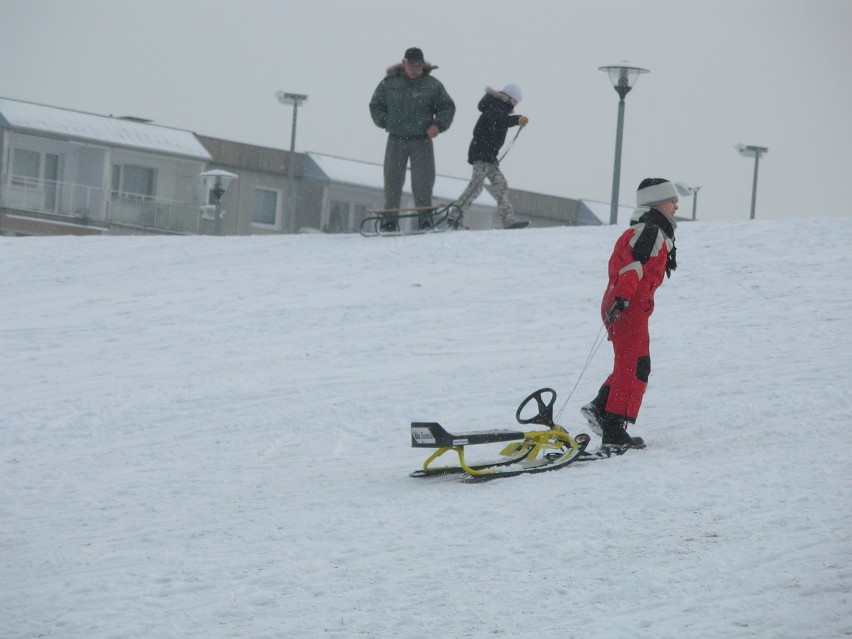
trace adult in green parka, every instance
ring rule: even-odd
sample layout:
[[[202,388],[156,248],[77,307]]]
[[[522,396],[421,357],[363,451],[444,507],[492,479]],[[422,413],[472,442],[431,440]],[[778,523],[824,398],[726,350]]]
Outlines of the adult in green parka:
[[[387,69],[385,78],[377,86],[369,105],[372,118],[376,125],[388,132],[384,164],[384,192],[386,209],[399,209],[409,159],[411,164],[411,185],[416,207],[431,207],[435,175],[435,160],[432,140],[451,126],[455,112],[455,104],[440,81],[430,75],[437,66],[425,62],[422,49],[411,47],[405,51],[403,60]],[[398,220],[393,216],[386,216],[381,231],[394,231],[398,229]],[[431,215],[421,215],[418,219],[421,230],[431,225]]]

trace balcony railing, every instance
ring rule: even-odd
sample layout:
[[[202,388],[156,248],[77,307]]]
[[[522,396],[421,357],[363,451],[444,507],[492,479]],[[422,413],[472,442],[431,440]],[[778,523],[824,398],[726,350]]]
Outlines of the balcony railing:
[[[132,194],[112,193],[102,188],[63,182],[36,179],[19,176],[8,176],[0,189],[0,205],[10,209],[67,217],[79,223],[109,223],[167,232],[194,234],[199,232],[201,212],[199,206]]]
[[[115,195],[110,198],[108,217],[109,222],[179,233],[197,234],[199,230],[201,212],[198,206],[193,206],[156,199],[132,197],[119,195]]]
[[[5,207],[27,211],[74,217],[84,216],[92,220],[105,221],[104,189],[70,183],[66,183],[16,176],[10,176],[1,187],[0,194],[0,203]]]

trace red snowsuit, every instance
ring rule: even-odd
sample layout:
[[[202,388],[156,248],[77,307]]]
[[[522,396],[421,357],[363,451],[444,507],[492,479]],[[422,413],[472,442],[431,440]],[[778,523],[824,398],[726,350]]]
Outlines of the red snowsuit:
[[[608,265],[609,284],[603,298],[601,308],[602,317],[614,350],[614,368],[601,389],[602,396],[606,398],[605,412],[635,423],[647,385],[651,369],[648,321],[654,309],[654,293],[675,267],[674,226],[666,216],[652,208],[632,224],[618,239]],[[618,297],[629,301],[629,305],[615,324],[609,324],[605,314],[612,307]]]

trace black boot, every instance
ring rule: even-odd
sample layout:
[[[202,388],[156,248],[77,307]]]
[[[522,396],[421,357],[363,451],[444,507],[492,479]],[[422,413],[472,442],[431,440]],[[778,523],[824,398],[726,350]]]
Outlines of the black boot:
[[[399,230],[397,217],[386,216],[381,222],[380,227],[380,231],[384,233],[397,233]]]
[[[626,431],[627,421],[622,418],[609,414],[602,421],[601,427],[603,431],[601,449],[602,452],[606,452],[607,456],[614,454],[620,455],[630,448],[635,448],[640,449],[645,447],[644,440],[640,437],[631,437]]]

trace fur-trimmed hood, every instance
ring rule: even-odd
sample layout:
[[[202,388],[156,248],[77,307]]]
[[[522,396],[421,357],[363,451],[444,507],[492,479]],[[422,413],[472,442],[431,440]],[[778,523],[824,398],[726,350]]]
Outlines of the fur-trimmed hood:
[[[509,103],[510,99],[507,95],[498,90],[491,88],[493,87],[486,86],[485,90],[486,94],[488,94],[497,99],[504,102]]]
[[[404,71],[402,61],[391,66],[386,69],[386,76],[400,75],[404,74]],[[429,75],[431,71],[439,67],[428,62],[424,62],[423,69],[423,75]]]

